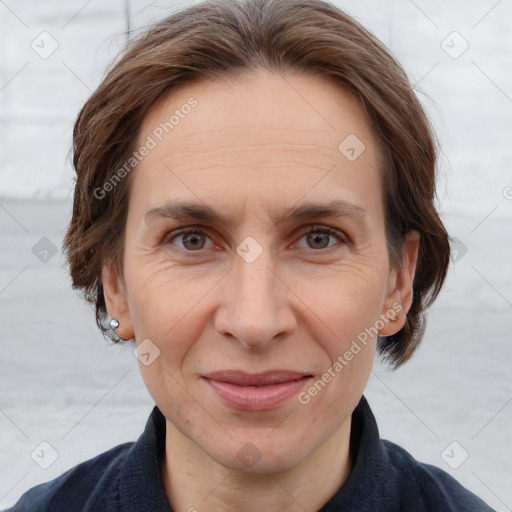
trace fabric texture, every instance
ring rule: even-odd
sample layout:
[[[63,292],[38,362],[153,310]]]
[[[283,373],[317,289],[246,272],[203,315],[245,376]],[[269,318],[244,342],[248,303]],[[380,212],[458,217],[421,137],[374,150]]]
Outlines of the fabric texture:
[[[386,512],[390,511],[417,512],[484,512],[494,511],[479,498],[461,485],[447,473],[434,466],[418,462],[405,450],[392,442],[380,439],[378,428],[373,414],[366,399],[363,395],[352,416],[351,449],[353,468],[349,477],[332,498],[318,512]],[[16,504],[5,512],[173,512],[169,505],[164,491],[160,470],[165,451],[165,417],[156,405],[150,415],[143,433],[136,442],[124,443],[77,465],[51,481],[36,486],[26,491]]]

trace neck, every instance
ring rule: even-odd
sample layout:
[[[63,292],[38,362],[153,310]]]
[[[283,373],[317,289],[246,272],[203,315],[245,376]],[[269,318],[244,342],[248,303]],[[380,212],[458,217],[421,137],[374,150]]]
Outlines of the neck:
[[[195,512],[202,511],[230,512],[234,510],[243,510],[247,512],[304,512],[304,510],[319,510],[338,490],[349,476],[352,466],[350,451],[350,440],[351,416],[333,433],[333,435],[297,465],[285,470],[262,473],[246,472],[229,469],[219,464],[206,454],[199,446],[179,432],[170,422],[166,420],[166,452],[162,467],[162,478],[166,495],[173,512]]]

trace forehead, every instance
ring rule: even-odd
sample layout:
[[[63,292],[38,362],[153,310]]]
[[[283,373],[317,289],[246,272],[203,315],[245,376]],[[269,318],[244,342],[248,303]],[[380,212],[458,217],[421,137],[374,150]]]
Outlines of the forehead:
[[[136,145],[140,148],[151,139],[152,148],[137,166],[132,187],[141,189],[154,202],[167,196],[172,183],[180,186],[183,192],[192,193],[204,188],[225,196],[227,186],[245,186],[247,191],[271,191],[284,186],[296,196],[320,179],[316,191],[325,195],[335,184],[342,185],[350,192],[350,188],[380,186],[379,163],[380,158],[376,139],[360,102],[351,92],[326,78],[305,74],[279,75],[258,69],[236,80],[227,78],[184,85],[162,97],[150,110],[143,120]]]
[[[205,150],[216,146],[218,136],[223,138],[236,134],[238,145],[245,134],[248,142],[272,142],[275,132],[279,132],[280,141],[303,144],[322,141],[318,148],[337,153],[337,144],[347,135],[356,132],[362,140],[373,136],[370,125],[359,100],[353,92],[328,78],[298,72],[282,75],[258,69],[246,73],[237,78],[226,76],[215,80],[201,81],[183,85],[165,95],[149,110],[142,123],[139,139],[155,131],[160,125],[163,129],[163,136],[172,134],[173,144],[186,145],[200,143]],[[188,107],[192,101],[197,104],[193,107]],[[194,136],[194,140],[189,140],[190,135]],[[231,127],[235,133],[229,133]]]

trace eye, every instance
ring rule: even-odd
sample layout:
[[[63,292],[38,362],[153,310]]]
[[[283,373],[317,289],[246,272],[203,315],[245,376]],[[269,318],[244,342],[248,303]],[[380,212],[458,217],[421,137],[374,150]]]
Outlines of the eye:
[[[197,226],[188,226],[172,233],[164,239],[164,243],[170,243],[187,252],[197,252],[203,249],[213,248],[212,247],[213,243],[205,232]],[[336,242],[347,243],[347,236],[342,232],[336,229],[320,225],[309,226],[307,231],[302,234],[301,239],[305,239],[307,246],[302,248],[308,248],[318,250],[328,250],[335,246]],[[207,246],[208,240],[212,245]],[[333,244],[332,239],[336,239]]]
[[[325,226],[316,225],[311,227],[302,235],[301,240],[305,238],[307,244],[308,244],[306,248],[319,249],[331,249],[336,243],[329,245],[329,238],[336,238],[338,242],[345,243],[347,240],[344,234],[336,229]]]
[[[207,248],[205,246],[206,242],[210,238],[201,230],[195,226],[190,226],[173,233],[172,236],[165,240],[166,243],[173,243],[174,239],[180,241],[182,245],[178,247],[189,252],[192,252]]]

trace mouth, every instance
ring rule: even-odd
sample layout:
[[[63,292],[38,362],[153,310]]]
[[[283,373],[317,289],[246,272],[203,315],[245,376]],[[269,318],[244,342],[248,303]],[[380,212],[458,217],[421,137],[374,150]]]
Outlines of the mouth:
[[[281,370],[273,370],[257,374],[250,374],[245,372],[233,370],[225,370],[203,375],[202,378],[224,404],[234,409],[249,411],[259,411],[272,409],[279,406],[298,393],[313,377],[310,373]]]

